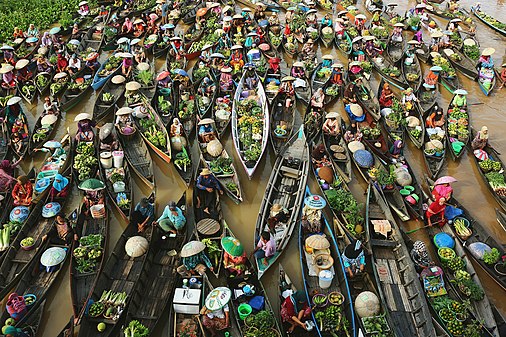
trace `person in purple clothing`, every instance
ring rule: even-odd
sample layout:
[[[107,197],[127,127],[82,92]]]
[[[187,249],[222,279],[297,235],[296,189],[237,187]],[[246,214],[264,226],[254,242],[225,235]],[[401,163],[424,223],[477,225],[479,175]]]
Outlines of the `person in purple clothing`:
[[[258,242],[256,247],[252,254],[254,254],[257,259],[261,259],[264,261],[262,262],[266,267],[268,264],[268,259],[274,256],[276,252],[276,242],[273,236],[272,237],[268,231],[263,231]]]

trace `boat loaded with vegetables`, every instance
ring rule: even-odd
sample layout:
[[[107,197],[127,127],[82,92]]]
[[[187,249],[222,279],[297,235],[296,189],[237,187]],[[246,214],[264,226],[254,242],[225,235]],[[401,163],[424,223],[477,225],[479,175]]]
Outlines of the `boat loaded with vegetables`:
[[[470,128],[469,123],[470,113],[469,105],[465,105],[461,107],[454,106],[453,102],[456,96],[453,96],[448,108],[446,122],[445,126],[447,135],[447,142],[452,159],[455,160],[459,159],[465,151],[465,149],[470,138]],[[455,95],[467,95],[466,91],[462,89],[455,90]]]

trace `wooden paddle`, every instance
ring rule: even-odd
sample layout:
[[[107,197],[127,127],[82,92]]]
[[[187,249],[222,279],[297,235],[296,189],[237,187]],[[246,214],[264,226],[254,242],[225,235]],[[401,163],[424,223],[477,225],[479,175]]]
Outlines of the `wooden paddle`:
[[[443,220],[440,220],[436,222],[431,225],[426,225],[422,227],[417,228],[409,231],[405,232],[405,234],[409,234],[408,235],[418,231],[425,228],[430,227],[441,222]]]

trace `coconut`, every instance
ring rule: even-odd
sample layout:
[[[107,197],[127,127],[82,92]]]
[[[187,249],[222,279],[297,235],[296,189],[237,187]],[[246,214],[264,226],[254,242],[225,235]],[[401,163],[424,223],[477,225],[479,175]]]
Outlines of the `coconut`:
[[[319,178],[323,179],[327,183],[331,185],[334,179],[333,171],[330,167],[326,166],[324,166],[319,169],[318,174]]]
[[[207,144],[207,153],[213,157],[217,157],[222,154],[223,148],[223,147],[219,140],[216,139],[211,141]]]

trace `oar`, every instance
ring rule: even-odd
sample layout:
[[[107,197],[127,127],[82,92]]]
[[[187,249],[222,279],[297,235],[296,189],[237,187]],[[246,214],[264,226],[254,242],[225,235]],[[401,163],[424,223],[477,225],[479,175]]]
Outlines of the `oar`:
[[[417,228],[406,232],[405,234],[411,234],[425,228],[430,227],[441,222],[441,220],[440,220],[436,222],[431,225],[426,225],[422,227]]]

